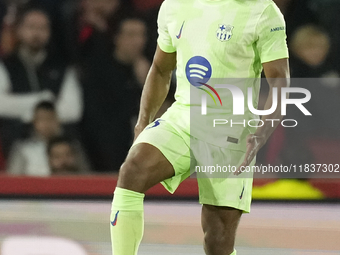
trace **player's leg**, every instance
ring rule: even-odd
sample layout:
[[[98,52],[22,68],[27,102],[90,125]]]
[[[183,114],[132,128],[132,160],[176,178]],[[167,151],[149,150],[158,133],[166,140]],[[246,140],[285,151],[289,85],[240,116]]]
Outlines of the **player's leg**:
[[[164,155],[157,148],[152,145],[145,143],[141,143],[134,146],[130,151],[128,155],[126,160],[120,169],[117,187],[141,193],[145,193],[148,189],[162,181],[166,179],[170,178],[175,174],[174,169],[172,165]]]
[[[143,208],[144,192],[156,184],[174,175],[174,170],[171,164],[157,148],[149,144],[141,143],[134,146],[130,151],[125,162],[121,167],[117,187],[114,193],[114,197],[111,214],[111,231],[112,249],[114,255],[133,255],[137,254],[138,248],[142,238],[144,225]]]
[[[239,223],[242,212],[240,210],[228,207],[223,207],[208,205],[203,205],[202,210],[202,226],[204,234],[204,248],[207,255],[233,255],[237,253],[234,250],[234,246],[237,227]]]
[[[138,137],[134,145],[130,150],[126,160],[120,170],[117,188],[114,193],[114,199],[112,204],[111,219],[111,234],[113,253],[115,255],[133,255],[137,254],[138,247],[142,238],[144,221],[143,216],[143,207],[144,193],[151,187],[160,182],[164,185],[167,190],[173,193],[181,182],[190,175],[190,151],[182,133],[170,123],[166,120],[162,120],[159,125],[150,124]]]
[[[250,211],[252,184],[252,179],[246,172],[236,177],[232,172],[219,172],[217,170],[213,173],[197,173],[198,179],[200,203],[203,205],[202,214],[202,224],[204,235],[205,250],[207,255],[235,255],[236,251],[234,249],[235,237],[238,224],[242,213]],[[193,147],[198,165],[206,166],[217,165],[213,163],[217,161],[219,166],[238,166],[244,157],[244,152],[221,148],[208,144],[200,143],[196,147],[201,149],[198,151]],[[205,158],[201,155],[214,155],[209,158]]]

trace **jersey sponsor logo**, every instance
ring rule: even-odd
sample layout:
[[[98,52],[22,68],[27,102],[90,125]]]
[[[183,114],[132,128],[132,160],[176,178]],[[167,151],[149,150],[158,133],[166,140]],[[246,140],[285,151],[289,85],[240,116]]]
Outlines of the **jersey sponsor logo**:
[[[154,123],[154,125],[147,128],[145,129],[150,129],[156,127],[160,125],[160,121],[164,121],[160,119],[158,121],[157,119]]]
[[[117,218],[118,218],[119,211],[117,211],[117,214],[116,212],[115,217],[113,221],[111,221],[111,225],[114,226],[116,226],[117,222]]]
[[[210,80],[210,79],[212,75],[212,68],[210,62],[205,58],[201,56],[195,56],[190,59],[187,63],[186,68],[186,76],[191,85],[206,92],[208,94],[209,94],[215,103],[217,105],[216,101],[212,93],[208,90],[203,87],[205,87],[210,89],[217,97],[218,98],[221,105],[222,107],[222,102],[220,97],[216,90],[211,86],[206,83]]]
[[[181,38],[184,25],[185,21],[183,21],[183,23],[181,27],[178,35],[176,35],[176,38],[179,39]]]
[[[275,27],[277,28],[272,28],[270,32],[284,31],[285,29],[285,27]]]
[[[216,33],[217,39],[222,42],[224,42],[229,41],[232,37],[233,33],[232,32],[234,28],[233,26],[229,25],[220,24],[218,29]]]

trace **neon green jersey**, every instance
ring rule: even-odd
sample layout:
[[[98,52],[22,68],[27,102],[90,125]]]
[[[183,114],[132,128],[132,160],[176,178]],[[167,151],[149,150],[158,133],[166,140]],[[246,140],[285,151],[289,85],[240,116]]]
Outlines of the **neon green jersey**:
[[[165,0],[161,7],[158,20],[158,45],[166,53],[176,52],[177,58],[177,88],[175,96],[176,102],[164,116],[186,130],[193,136],[224,148],[228,146],[226,139],[221,139],[220,134],[241,140],[249,133],[254,132],[253,128],[223,126],[213,128],[213,119],[233,119],[239,121],[259,118],[252,114],[245,102],[245,115],[233,117],[233,101],[231,92],[226,89],[215,89],[217,84],[221,84],[228,79],[244,79],[234,81],[234,85],[241,89],[246,98],[248,88],[253,87],[253,106],[257,108],[260,86],[260,79],[254,82],[254,78],[260,78],[262,70],[262,63],[284,58],[288,58],[288,51],[286,41],[285,23],[281,13],[273,1],[268,0]],[[207,100],[207,116],[201,116],[201,99],[204,94],[208,95]],[[245,147],[243,142],[230,146],[236,148],[240,146]],[[208,132],[215,134],[207,137]]]

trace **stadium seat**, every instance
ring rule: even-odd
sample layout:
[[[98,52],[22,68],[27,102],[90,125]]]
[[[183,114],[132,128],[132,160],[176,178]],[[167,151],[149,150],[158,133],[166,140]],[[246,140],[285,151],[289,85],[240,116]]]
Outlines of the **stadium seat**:
[[[34,236],[36,237],[28,236],[12,236],[5,239],[1,245],[1,250],[0,254],[5,255],[42,255],[85,255],[89,254],[81,247],[81,245],[72,240],[56,237],[44,237]]]

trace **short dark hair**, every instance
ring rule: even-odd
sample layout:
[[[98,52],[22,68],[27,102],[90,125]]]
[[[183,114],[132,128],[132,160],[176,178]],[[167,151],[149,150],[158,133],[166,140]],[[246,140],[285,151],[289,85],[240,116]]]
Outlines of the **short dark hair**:
[[[54,146],[61,144],[68,144],[73,152],[74,150],[75,152],[74,144],[73,140],[70,138],[66,136],[57,136],[49,140],[47,148],[47,152],[50,157],[51,153],[51,152]]]
[[[35,108],[35,112],[37,112],[39,110],[45,110],[53,112],[56,112],[55,105],[53,102],[49,101],[42,101],[36,105]]]

